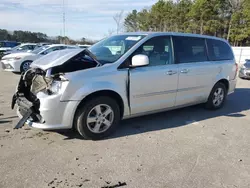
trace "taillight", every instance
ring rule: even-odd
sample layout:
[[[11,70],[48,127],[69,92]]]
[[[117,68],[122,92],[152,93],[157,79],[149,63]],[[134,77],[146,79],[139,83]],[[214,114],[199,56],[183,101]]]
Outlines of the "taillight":
[[[235,63],[236,68],[235,73],[234,80],[237,76],[238,70],[239,67],[237,63]]]

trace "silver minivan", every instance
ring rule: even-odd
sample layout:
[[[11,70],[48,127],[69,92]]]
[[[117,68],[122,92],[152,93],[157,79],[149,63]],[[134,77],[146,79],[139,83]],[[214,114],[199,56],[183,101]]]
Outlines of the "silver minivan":
[[[235,61],[231,47],[227,41],[219,38],[194,34],[172,33],[143,33],[127,33],[106,38],[87,49],[75,49],[53,52],[33,62],[31,68],[22,74],[12,101],[12,108],[17,104],[17,112],[21,119],[15,128],[21,128],[25,122],[32,127],[46,130],[65,129],[75,128],[83,138],[96,140],[106,137],[119,127],[120,120],[184,107],[197,104],[204,103],[206,108],[215,110],[222,107],[228,94],[235,91],[238,67]]]

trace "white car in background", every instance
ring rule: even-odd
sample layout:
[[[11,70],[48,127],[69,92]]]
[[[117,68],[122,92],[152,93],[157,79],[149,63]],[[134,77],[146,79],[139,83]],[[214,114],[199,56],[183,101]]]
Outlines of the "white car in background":
[[[38,44],[34,43],[23,43],[11,49],[6,51],[6,52],[3,53],[3,55],[7,55],[12,53],[25,52],[30,52],[34,50],[36,47],[37,49]]]
[[[78,45],[79,47],[83,49],[88,48],[92,45],[86,45],[88,44],[84,45]]]
[[[54,44],[52,45],[46,45],[36,49],[31,52],[15,53],[4,56],[3,56],[1,60],[2,68],[4,71],[17,72],[24,72],[29,69],[31,63],[35,60],[49,53],[54,51],[66,49],[78,48],[80,47],[67,45],[61,44]]]

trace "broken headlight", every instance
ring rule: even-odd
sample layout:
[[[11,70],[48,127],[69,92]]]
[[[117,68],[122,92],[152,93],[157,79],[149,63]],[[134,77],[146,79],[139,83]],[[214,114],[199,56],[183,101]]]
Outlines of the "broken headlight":
[[[62,81],[53,81],[51,85],[50,90],[50,91],[53,93],[51,94],[60,93],[60,91],[62,88]]]
[[[54,80],[51,84],[49,88],[50,94],[59,94],[63,93],[66,88],[68,84],[68,81],[66,80]]]

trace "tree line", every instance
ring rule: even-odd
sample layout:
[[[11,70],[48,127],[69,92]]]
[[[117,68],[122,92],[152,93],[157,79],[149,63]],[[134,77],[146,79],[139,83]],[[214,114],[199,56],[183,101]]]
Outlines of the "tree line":
[[[154,31],[175,32],[194,33],[215,36],[227,39],[231,44],[235,46],[250,45],[250,0],[179,0],[175,1],[169,0],[160,0],[148,9],[134,10],[127,15],[124,21],[124,27],[127,32],[144,31]]]
[[[65,37],[61,36],[54,37],[50,37],[43,33],[39,32],[35,32],[16,30],[12,32],[11,32],[5,29],[0,29],[0,42],[1,40],[14,41],[21,42],[26,43],[24,42],[38,43],[45,42],[52,43],[56,43],[75,44],[92,44],[96,41],[92,41],[85,38],[83,38],[79,40],[73,40],[66,36]]]

